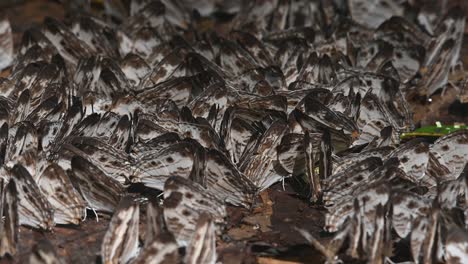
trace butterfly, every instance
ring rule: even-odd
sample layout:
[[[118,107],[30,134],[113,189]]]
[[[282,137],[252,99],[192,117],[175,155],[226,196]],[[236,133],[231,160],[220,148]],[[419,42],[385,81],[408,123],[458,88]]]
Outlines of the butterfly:
[[[47,199],[54,211],[54,222],[57,224],[79,224],[85,212],[85,204],[78,192],[75,189],[70,179],[67,174],[59,165],[52,163],[46,167],[42,173],[37,179],[37,184],[42,193]]]
[[[108,228],[104,236],[101,248],[101,255],[103,263],[126,263],[137,255],[138,251],[139,225],[139,205],[132,196],[123,196],[113,215]]]
[[[164,205],[163,203],[165,221],[167,225],[168,230],[173,233],[179,245],[189,245],[192,235],[196,229],[197,222],[201,214],[206,213],[210,215],[214,223],[221,228],[224,224],[224,219],[227,215],[225,205],[208,189],[203,188],[200,184],[177,176],[169,178],[165,183],[164,188]]]
[[[42,33],[58,51],[68,64],[75,66],[78,64],[79,59],[83,57],[87,57],[93,54],[92,50],[87,44],[76,37],[64,24],[57,20],[53,18],[47,17],[44,21],[44,27]]]
[[[13,37],[10,22],[7,18],[2,18],[0,25],[0,61],[2,62],[0,65],[0,70],[2,70],[10,66],[13,62],[14,57],[13,50]]]
[[[3,219],[2,223],[0,227],[0,256],[5,256],[7,253],[11,256],[15,256],[18,250],[19,226],[18,201],[18,192],[16,188],[15,180],[11,179],[6,185],[2,179],[1,182],[1,210]]]
[[[402,16],[404,12],[404,7],[402,4],[403,1],[394,0],[384,1],[375,0],[370,2],[368,2],[357,0],[351,0],[347,2],[349,6],[349,11],[352,16],[353,20],[367,27],[374,28],[378,26],[387,19],[393,16]]]
[[[116,180],[106,176],[104,172],[81,156],[74,156],[71,160],[71,171],[70,176],[72,181],[77,188],[77,190],[82,196],[86,202],[88,207],[98,211],[109,212],[113,212],[118,205],[121,195],[125,194],[124,187]]]
[[[201,214],[197,222],[195,230],[191,240],[190,245],[187,249],[185,259],[185,263],[193,264],[198,263],[208,263],[212,264],[216,263],[217,259],[216,246],[216,231],[214,223],[208,214]]]
[[[131,263],[150,263],[154,262],[161,263],[169,263],[180,262],[182,257],[179,253],[179,247],[173,234],[168,231],[165,221],[163,208],[159,204],[160,200],[156,197],[150,197],[146,207],[146,225],[144,237],[144,242],[137,257]]]
[[[18,204],[19,222],[21,225],[25,225],[45,230],[50,230],[54,225],[54,212],[53,208],[45,196],[41,192],[39,187],[27,170],[27,169],[22,166],[17,164],[11,170],[11,175],[18,191]]]
[[[60,264],[65,262],[62,259],[58,254],[56,250],[50,241],[46,238],[42,238],[41,240],[37,241],[37,243],[33,246],[31,254],[29,256],[29,263],[34,264]]]

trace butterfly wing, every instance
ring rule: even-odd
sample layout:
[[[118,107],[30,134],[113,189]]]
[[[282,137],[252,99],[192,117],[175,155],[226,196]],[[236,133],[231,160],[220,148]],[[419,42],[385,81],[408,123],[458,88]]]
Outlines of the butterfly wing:
[[[64,170],[58,165],[53,163],[47,166],[37,181],[38,186],[51,205],[54,211],[54,222],[57,224],[79,224],[83,216],[85,208],[84,202],[78,193],[74,188],[70,180]]]
[[[72,172],[70,175],[72,180],[78,188],[77,188],[90,208],[100,211],[107,212],[113,212],[117,206],[121,195],[125,193],[124,189],[119,182],[105,175],[104,172],[81,156],[76,156],[71,159]]]
[[[185,259],[185,263],[191,264],[202,263],[212,264],[216,263],[217,258],[216,249],[216,232],[215,226],[209,215],[205,214],[201,214],[197,222],[195,231],[193,235],[186,254]]]
[[[42,229],[48,230],[52,228],[54,224],[54,215],[52,206],[40,191],[40,189],[27,170],[22,165],[15,165],[12,170],[12,176],[14,179],[18,192],[18,200],[19,222],[20,224]]]
[[[0,256],[4,256],[6,254],[13,256],[17,254],[19,227],[18,202],[18,193],[16,187],[15,180],[11,179],[9,183],[5,187],[2,191],[2,213],[4,218],[1,225],[0,230]],[[2,189],[3,187],[3,180],[2,182]]]
[[[223,225],[226,214],[226,209],[224,203],[220,202],[212,192],[204,188],[200,185],[187,179],[175,176],[168,179],[164,186],[164,215],[169,231],[173,233],[179,245],[188,245],[196,229],[196,224],[199,218],[202,213],[208,213],[212,218],[214,223],[218,225]]]
[[[138,251],[139,225],[139,205],[132,196],[124,196],[122,199],[113,215],[108,228],[104,236],[101,248],[101,254],[103,263],[126,263],[137,255]]]

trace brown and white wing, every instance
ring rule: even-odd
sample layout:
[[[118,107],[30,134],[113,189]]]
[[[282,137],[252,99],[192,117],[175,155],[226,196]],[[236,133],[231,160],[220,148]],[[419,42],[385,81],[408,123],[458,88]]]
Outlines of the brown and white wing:
[[[214,223],[222,226],[227,213],[224,203],[218,200],[218,198],[208,190],[204,188],[200,185],[187,179],[180,177],[171,177],[166,181],[164,189],[164,215],[169,231],[174,234],[179,245],[188,245],[196,229],[198,219],[202,213],[208,213],[212,218]]]
[[[47,39],[52,43],[63,58],[69,63],[76,66],[80,58],[84,57],[88,57],[92,52],[88,45],[76,37],[70,30],[66,28],[66,26],[57,20],[49,17],[44,20],[44,26],[42,32]]]
[[[17,125],[13,126],[9,131],[11,140],[7,148],[7,157],[6,166],[11,169],[17,164],[21,164],[28,172],[33,178],[37,178],[36,171],[36,166],[38,151],[38,137],[37,132],[35,128],[31,123],[26,122],[22,122]]]
[[[277,163],[277,154],[276,150],[277,146],[281,144],[281,140],[288,130],[287,123],[280,121],[278,121],[273,123],[263,135],[257,144],[256,148],[251,150],[252,156],[245,160],[243,164],[239,165],[241,170],[245,175],[258,189],[258,191],[264,190],[273,184],[281,180],[285,176],[290,176],[288,175],[282,175],[275,170],[275,163]]]
[[[212,264],[216,263],[217,258],[216,249],[216,229],[214,224],[211,218],[208,214],[201,214],[197,222],[196,228],[191,240],[190,245],[188,246],[185,258],[185,263],[190,264],[204,263],[208,264]]]
[[[54,163],[50,163],[45,169],[37,181],[38,186],[51,205],[54,211],[54,222],[57,224],[79,224],[85,212],[85,203],[79,194],[75,189],[65,171],[58,165]]]
[[[448,230],[445,245],[445,260],[450,264],[460,264],[468,262],[468,235],[466,229],[462,229],[454,226]]]
[[[54,246],[47,238],[42,238],[44,239],[39,240],[34,246],[30,255],[29,256],[29,263],[32,264],[63,264],[65,263],[59,256]]]
[[[146,209],[146,225],[144,237],[144,245],[145,247],[149,245],[157,238],[162,234],[167,232],[166,223],[165,225],[164,219],[163,210],[159,204],[159,199],[156,197],[151,197],[148,202]]]
[[[133,174],[132,181],[137,182],[142,182],[145,186],[161,190],[164,188],[164,184],[167,179],[172,176],[177,176],[185,178],[191,178],[201,183],[201,179],[196,179],[196,169],[199,165],[200,153],[203,150],[199,144],[195,141],[189,140],[185,140],[167,147],[161,150],[151,151],[144,152],[136,158],[135,170]]]
[[[138,254],[139,224],[139,203],[135,201],[135,197],[129,196],[124,196],[120,202],[118,207],[113,215],[108,228],[104,236],[101,248],[102,263],[109,264],[127,263]]]
[[[404,13],[404,6],[402,5],[402,1],[394,0],[385,1],[375,0],[370,1],[356,0],[348,0],[349,9],[353,19],[357,22],[362,25],[370,28],[374,28],[378,27],[381,23],[393,16],[402,16]]]
[[[329,178],[323,180],[322,184],[323,184],[324,193],[323,200],[326,205],[336,205],[340,203],[340,201],[347,200],[354,190],[360,186],[364,184],[368,184],[369,178],[373,171],[382,165],[382,159],[375,157],[371,157],[351,165],[346,169],[343,172],[331,175]]]
[[[429,200],[425,198],[414,193],[408,192],[397,191],[393,193],[392,192],[391,201],[393,207],[392,224],[393,227],[399,237],[404,238],[408,236],[412,230],[416,232],[414,228],[414,222],[419,223],[415,226],[418,227],[424,223],[416,219],[424,218],[426,214],[431,208],[431,204]]]
[[[9,183],[3,188],[3,180],[2,183],[2,195],[1,199],[3,200],[2,205],[2,211],[1,209],[3,220],[1,223],[0,232],[0,257],[8,254],[12,256],[16,255],[18,246],[19,225],[18,204],[18,193],[16,187],[15,180],[11,179]]]
[[[22,225],[26,225],[35,228],[49,230],[55,225],[53,220],[54,216],[53,208],[46,198],[41,192],[39,187],[25,168],[20,165],[15,165],[12,170],[12,176],[16,184],[18,195],[18,199],[19,223]]]
[[[124,73],[132,86],[138,87],[143,78],[151,72],[151,68],[144,59],[137,55],[132,53],[126,55],[120,63],[123,73]]]
[[[76,153],[86,159],[105,173],[105,175],[117,181],[122,184],[127,184],[132,171],[131,160],[123,150],[115,148],[115,144],[109,144],[98,139],[90,137],[77,137],[68,141],[80,151]]]
[[[179,263],[183,260],[179,253],[179,246],[171,233],[163,233],[152,241],[150,244],[146,245],[142,248],[141,252],[138,257],[131,261],[132,264],[166,264]]]
[[[430,186],[435,183],[431,178],[425,177],[426,173],[425,174],[429,161],[429,144],[421,140],[416,139],[406,143],[391,153],[389,157],[394,157],[398,158],[400,162],[399,167],[405,172],[408,179],[413,182],[417,183],[421,182]]]
[[[8,67],[12,64],[14,59],[13,46],[13,38],[11,26],[9,20],[5,17],[0,20],[0,70],[2,70]]]
[[[462,172],[468,162],[468,130],[459,130],[461,131],[454,132],[440,138],[431,146],[430,153],[436,160],[430,160],[428,168],[428,174],[441,181],[448,180],[455,180]]]
[[[339,204],[329,208],[329,213],[326,214],[325,221],[325,228],[331,232],[333,232],[341,228],[347,219],[352,216],[353,210],[353,196],[358,200],[359,206],[362,210],[364,225],[368,234],[372,233],[374,228],[371,224],[375,218],[376,208],[379,204],[384,206],[388,201],[390,197],[390,187],[385,183],[379,182],[371,185],[367,184],[354,189],[352,193],[348,196],[343,197]]]
[[[204,174],[207,188],[221,200],[234,205],[241,205],[248,207],[253,203],[254,195],[256,188],[250,180],[244,176],[230,160],[221,152],[213,149],[207,150],[205,155]]]
[[[98,211],[109,212],[113,212],[117,206],[121,196],[125,193],[123,186],[117,181],[107,176],[97,167],[82,157],[78,156],[74,156],[71,161],[72,173],[70,173],[71,179],[72,181],[87,203],[89,207]]]

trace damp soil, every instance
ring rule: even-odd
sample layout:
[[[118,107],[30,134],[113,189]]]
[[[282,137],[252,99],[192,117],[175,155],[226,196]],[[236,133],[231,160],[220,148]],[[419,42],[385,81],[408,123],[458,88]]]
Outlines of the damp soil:
[[[290,182],[283,183],[278,183],[262,193],[258,199],[255,207],[249,210],[236,207],[228,207],[228,225],[218,244],[220,254],[219,259],[222,263],[230,264],[247,263],[276,264],[301,263],[323,263],[326,259],[305,241],[295,228],[301,228],[311,232],[320,242],[326,242],[331,236],[323,231],[325,210],[318,206],[314,206],[292,189]],[[90,211],[86,220],[78,226],[56,226],[53,231],[46,232],[24,227],[20,227],[20,239],[18,255],[13,259],[8,257],[0,258],[0,264],[7,263],[28,263],[28,259],[35,244],[44,238],[49,240],[66,263],[99,263],[99,253],[102,240],[111,216],[101,215],[97,217]],[[426,98],[409,98],[412,109],[416,126],[432,125],[437,121],[447,124],[458,122],[468,124],[468,103],[461,103],[458,98],[459,91],[452,87],[448,87],[445,91],[432,96],[430,101]],[[47,15],[63,20],[65,12],[59,1],[45,0],[26,1],[16,0],[9,0],[4,2],[0,0],[0,10],[9,17],[12,25],[16,45],[20,42],[23,31],[32,26],[40,24]],[[410,253],[402,250],[408,246],[396,245],[394,252],[397,256],[396,261],[403,261],[410,258]],[[468,41],[465,41],[462,48],[462,57],[465,65],[468,65]],[[468,1],[456,0],[452,4],[459,4],[468,12]],[[345,263],[362,263],[358,260],[344,259]],[[144,216],[141,220],[141,230],[144,230]],[[5,70],[0,76],[8,76],[9,72]],[[224,31],[221,25],[218,31]],[[468,39],[467,31],[465,38]]]

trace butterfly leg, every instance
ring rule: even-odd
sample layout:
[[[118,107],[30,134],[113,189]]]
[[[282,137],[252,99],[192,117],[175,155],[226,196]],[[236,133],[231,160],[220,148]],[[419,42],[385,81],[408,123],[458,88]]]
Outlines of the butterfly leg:
[[[99,222],[99,217],[97,213],[94,208],[87,207],[89,208],[86,208],[92,210],[94,214],[96,217],[96,222]]]

